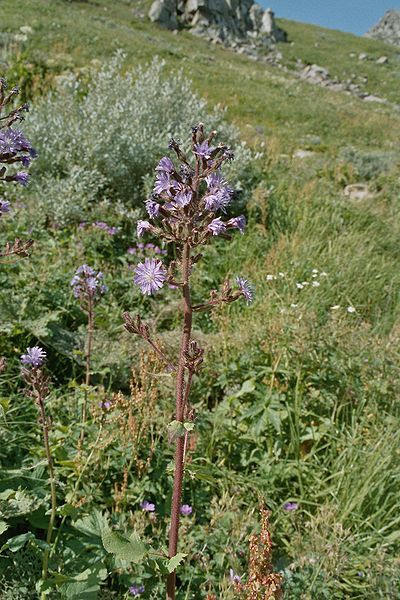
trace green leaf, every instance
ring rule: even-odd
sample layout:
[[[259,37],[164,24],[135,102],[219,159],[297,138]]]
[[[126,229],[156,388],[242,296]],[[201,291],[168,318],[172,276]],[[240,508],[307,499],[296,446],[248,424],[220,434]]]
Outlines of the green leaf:
[[[33,532],[28,532],[11,538],[2,546],[1,551],[8,549],[14,553],[18,551],[29,541],[35,539]]]
[[[178,553],[168,561],[167,568],[168,568],[168,572],[171,573],[179,566],[187,555],[188,554]]]
[[[268,416],[270,421],[274,427],[278,434],[281,430],[281,418],[280,413],[270,408],[268,408],[267,411]]]
[[[168,426],[168,430],[170,438],[174,439],[178,437],[182,437],[185,433],[185,428],[184,423],[183,423],[179,421],[175,420],[171,422],[170,422]]]
[[[0,521],[0,535],[6,531],[8,529],[9,525],[4,521]]]
[[[244,381],[239,391],[232,395],[232,398],[238,398],[243,396],[244,395],[254,392],[255,388],[255,382],[252,378],[248,380]]]
[[[183,425],[184,429],[189,432],[193,430],[194,428],[194,423],[192,422],[184,422]]]
[[[107,575],[107,571],[101,563],[98,563],[76,576],[72,578],[70,582],[64,584],[59,588],[63,598],[67,600],[97,600],[98,594],[100,590],[100,583],[106,579]]]
[[[145,555],[146,553],[146,547],[142,541],[139,538],[135,532],[128,538],[118,532],[113,531],[110,529],[105,529],[102,534],[102,540],[105,550],[110,553],[115,554],[117,558],[135,563],[140,563]]]

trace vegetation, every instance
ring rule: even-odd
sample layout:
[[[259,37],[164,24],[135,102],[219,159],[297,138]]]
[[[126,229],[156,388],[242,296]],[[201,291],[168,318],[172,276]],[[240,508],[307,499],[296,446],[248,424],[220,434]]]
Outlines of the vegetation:
[[[133,284],[133,266],[156,251],[137,240],[136,225],[153,182],[153,170],[171,135],[184,136],[184,131],[200,118],[223,133],[238,154],[229,176],[236,188],[235,207],[245,211],[249,224],[245,235],[207,247],[193,275],[193,294],[199,302],[225,278],[243,274],[256,285],[255,303],[247,308],[231,305],[194,317],[194,332],[205,351],[204,367],[192,388],[195,417],[182,500],[194,510],[182,518],[181,551],[188,555],[178,569],[179,599],[213,597],[229,600],[240,594],[233,577],[249,573],[248,541],[259,528],[259,505],[270,509],[274,568],[283,574],[287,599],[397,598],[399,594],[399,431],[398,424],[400,309],[398,258],[400,171],[398,93],[399,62],[396,50],[375,41],[287,21],[281,22],[294,45],[279,45],[287,71],[251,61],[182,32],[175,36],[141,19],[146,2],[79,2],[28,0],[20,11],[11,0],[3,0],[1,31],[3,69],[11,84],[19,80],[23,95],[32,101],[25,129],[39,153],[26,189],[8,183],[0,192],[14,210],[1,218],[0,247],[16,237],[36,240],[30,258],[0,264],[0,356],[7,356],[8,368],[1,373],[0,522],[1,539],[0,586],[4,600],[24,598],[129,598],[144,585],[143,598],[163,598],[165,574],[159,560],[142,565],[105,549],[104,532],[111,526],[125,536],[132,531],[153,547],[167,545],[173,453],[166,424],[173,419],[174,374],[161,373],[157,357],[122,328],[122,311],[140,312],[145,322],[158,327],[164,350],[176,353],[181,325],[176,291],[168,289],[147,300]],[[45,403],[55,474],[57,509],[46,584],[39,587],[51,508],[51,490],[41,429],[34,400],[24,395],[18,357],[35,344],[45,348],[50,391]],[[103,272],[108,291],[95,310],[90,385],[86,385],[85,347],[87,320],[71,290],[70,281],[83,262]],[[368,103],[300,81],[292,72],[296,58],[325,67],[342,81],[354,74],[370,93],[386,97],[391,104]],[[346,184],[368,183],[370,196],[358,201],[343,195]],[[358,53],[390,57],[387,64],[358,60]],[[81,415],[85,400],[89,408],[82,440]],[[295,154],[299,148],[313,153],[301,159]]]

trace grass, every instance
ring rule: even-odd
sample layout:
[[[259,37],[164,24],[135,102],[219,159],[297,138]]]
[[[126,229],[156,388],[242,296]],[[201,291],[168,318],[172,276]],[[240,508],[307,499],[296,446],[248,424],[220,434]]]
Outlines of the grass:
[[[203,598],[207,587],[224,600],[234,597],[227,575],[230,565],[239,573],[246,572],[247,537],[257,524],[256,506],[262,497],[272,510],[275,560],[286,576],[286,598],[398,598],[399,500],[398,421],[400,313],[399,230],[400,114],[394,105],[367,104],[353,97],[312,86],[292,76],[296,59],[321,65],[342,81],[353,75],[370,92],[399,104],[398,84],[400,65],[397,50],[380,42],[290,21],[279,21],[293,43],[279,46],[288,71],[256,63],[182,32],[175,36],[140,18],[145,2],[75,2],[31,0],[19,11],[11,0],[3,0],[1,31],[14,32],[28,23],[33,29],[20,55],[11,58],[9,72],[29,83],[26,92],[43,93],[58,75],[74,69],[87,78],[88,68],[106,60],[119,47],[127,52],[126,69],[149,62],[156,54],[166,61],[167,69],[183,69],[209,105],[220,104],[254,150],[263,150],[262,173],[248,207],[249,233],[209,249],[196,277],[199,297],[225,277],[243,273],[256,285],[256,303],[249,309],[233,306],[196,321],[196,331],[207,349],[206,368],[193,389],[199,435],[194,440],[185,493],[197,512],[192,526],[185,524],[188,561],[182,572],[183,598]],[[155,365],[137,358],[138,348],[119,328],[122,303],[143,309],[137,296],[131,295],[125,264],[120,264],[119,249],[98,240],[87,246],[73,229],[35,231],[38,239],[32,259],[13,268],[13,288],[3,275],[2,307],[15,316],[14,328],[5,331],[4,352],[12,357],[33,340],[45,340],[51,352],[52,375],[56,387],[49,406],[58,423],[52,435],[58,469],[67,498],[84,460],[90,457],[91,467],[82,474],[82,486],[73,502],[82,519],[90,512],[111,510],[126,526],[134,524],[140,533],[154,539],[165,538],[168,479],[163,463],[172,453],[163,431],[169,410],[172,381],[154,374]],[[121,388],[128,398],[129,357],[135,356],[131,396],[140,433],[133,443],[123,416],[121,395],[98,441],[100,418],[95,409],[98,396],[93,397],[93,425],[81,464],[75,455],[73,423],[81,397],[79,351],[73,360],[63,352],[58,320],[66,319],[77,341],[79,317],[65,289],[69,273],[86,252],[112,270],[115,282],[109,305],[99,309],[95,375],[102,395]],[[2,379],[10,395],[0,400],[5,411],[2,491],[9,486],[8,469],[41,461],[33,408],[21,399],[16,368]],[[30,554],[14,579],[11,572],[21,553],[0,563],[0,572],[11,587],[7,598],[17,599],[19,581],[35,582],[35,557]],[[145,308],[162,329],[164,342],[174,347],[175,306],[156,302]],[[79,574],[79,561],[68,562],[77,542],[84,544],[79,521],[69,519],[61,564],[67,574]],[[122,597],[133,577],[151,577],[147,572],[127,570],[101,584],[103,597]],[[365,173],[374,198],[356,203],[343,195],[345,185],[364,181]],[[153,524],[132,508],[144,497],[159,498],[159,521]],[[19,473],[17,483],[33,503],[45,495],[45,482],[39,491]],[[13,533],[35,528],[43,517],[38,514],[11,524]],[[287,500],[298,501],[301,509],[291,516],[281,509]],[[304,160],[292,156],[298,147],[315,153]],[[120,475],[127,463],[130,469],[127,489]],[[388,55],[388,65],[376,65],[375,58]],[[366,52],[372,60],[358,61],[359,53]],[[95,532],[90,539],[100,556]],[[127,446],[133,458],[126,463]]]

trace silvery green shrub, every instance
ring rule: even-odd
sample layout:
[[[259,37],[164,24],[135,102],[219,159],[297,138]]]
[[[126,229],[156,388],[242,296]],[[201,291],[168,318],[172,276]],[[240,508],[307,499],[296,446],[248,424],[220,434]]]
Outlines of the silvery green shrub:
[[[180,72],[175,73],[167,72],[164,62],[156,58],[148,67],[122,73],[124,55],[120,52],[93,74],[89,86],[76,73],[59,78],[57,89],[36,104],[27,131],[37,142],[39,157],[36,165],[35,182],[30,189],[46,216],[60,226],[83,219],[95,201],[107,199],[122,203],[128,208],[138,206],[143,202],[144,183],[158,156],[165,151],[165,140],[173,136],[178,139],[183,138],[193,123],[194,115],[199,116],[221,132],[225,139],[237,149],[235,165],[230,166],[228,175],[235,185],[235,189],[243,189],[249,175],[254,158],[248,148],[239,141],[236,129],[224,122],[223,111],[218,110],[208,113],[205,102],[192,91],[190,81]]]

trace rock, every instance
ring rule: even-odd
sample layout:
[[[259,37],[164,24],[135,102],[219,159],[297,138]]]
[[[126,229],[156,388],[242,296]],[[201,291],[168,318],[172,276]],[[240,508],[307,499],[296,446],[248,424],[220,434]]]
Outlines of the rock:
[[[149,12],[149,17],[151,21],[157,22],[162,26],[167,28],[173,30],[177,29],[178,25],[176,9],[176,0],[155,0],[152,5]]]
[[[380,65],[385,64],[386,64],[390,61],[389,60],[387,56],[380,56],[376,61],[376,63]]]
[[[400,11],[394,10],[388,10],[376,25],[369,30],[365,35],[368,37],[380,40],[393,45],[400,46]]]
[[[359,201],[369,199],[373,197],[373,195],[370,191],[367,184],[363,184],[355,184],[347,185],[344,190],[344,195],[346,196],[351,200],[355,200]]]
[[[301,77],[308,80],[312,83],[320,84],[320,83],[328,81],[330,78],[329,71],[315,64],[309,65],[304,68],[301,74]]]
[[[154,0],[149,13],[150,19],[169,29],[175,29],[179,26],[188,28],[191,33],[210,39],[215,43],[222,43],[226,46],[237,48],[240,44],[244,44],[255,50],[259,48],[267,49],[277,42],[287,40],[287,34],[276,25],[273,11],[269,9],[265,10],[253,0]],[[254,58],[254,51],[248,54]]]
[[[365,53],[360,53],[358,57],[358,60],[363,61],[368,60],[368,55]]]
[[[295,151],[293,155],[293,158],[297,158],[301,159],[308,158],[314,156],[315,156],[316,153],[312,151],[300,149],[299,149]]]
[[[363,101],[368,102],[375,102],[383,104],[387,104],[387,100],[371,94],[369,94],[363,97]]]

